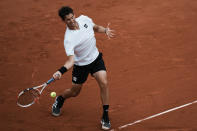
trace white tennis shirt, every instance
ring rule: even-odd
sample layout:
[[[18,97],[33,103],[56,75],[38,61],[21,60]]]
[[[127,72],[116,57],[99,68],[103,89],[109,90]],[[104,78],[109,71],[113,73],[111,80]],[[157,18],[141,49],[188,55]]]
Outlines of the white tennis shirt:
[[[93,28],[95,24],[93,23],[92,19],[86,16],[82,15],[75,19],[78,22],[79,28],[78,30],[71,30],[67,27],[65,34],[64,41],[64,45],[67,56],[74,55],[74,60],[75,60],[74,64],[77,65],[81,66],[90,64],[91,63],[96,59],[99,54],[99,52],[96,46],[96,41]]]

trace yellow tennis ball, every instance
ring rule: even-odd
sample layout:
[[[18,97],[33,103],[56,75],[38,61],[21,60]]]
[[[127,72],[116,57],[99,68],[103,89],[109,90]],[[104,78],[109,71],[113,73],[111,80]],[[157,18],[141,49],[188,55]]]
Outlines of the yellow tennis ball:
[[[56,92],[51,92],[50,96],[52,97],[56,97]]]

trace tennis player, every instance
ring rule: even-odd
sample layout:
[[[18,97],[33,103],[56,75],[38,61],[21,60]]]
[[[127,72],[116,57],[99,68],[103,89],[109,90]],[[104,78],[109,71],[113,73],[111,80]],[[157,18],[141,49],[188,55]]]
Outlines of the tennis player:
[[[60,110],[65,100],[71,97],[75,97],[79,94],[81,89],[89,74],[90,73],[97,81],[100,88],[100,93],[103,106],[103,113],[101,121],[102,129],[106,130],[110,129],[111,126],[108,114],[109,104],[109,92],[107,84],[107,77],[106,68],[102,57],[102,53],[99,52],[96,46],[96,41],[94,32],[103,33],[107,35],[109,39],[114,36],[113,30],[109,29],[109,25],[105,28],[101,26],[95,24],[92,19],[86,16],[82,15],[76,18],[72,8],[66,6],[59,9],[59,15],[63,21],[67,26],[65,34],[64,43],[65,50],[68,57],[67,61],[65,63],[58,71],[53,74],[53,76],[56,80],[61,78],[62,75],[66,72],[73,66],[72,77],[72,86],[70,89],[66,89],[60,96],[57,96],[55,102],[52,107],[52,115],[56,116],[60,116]]]

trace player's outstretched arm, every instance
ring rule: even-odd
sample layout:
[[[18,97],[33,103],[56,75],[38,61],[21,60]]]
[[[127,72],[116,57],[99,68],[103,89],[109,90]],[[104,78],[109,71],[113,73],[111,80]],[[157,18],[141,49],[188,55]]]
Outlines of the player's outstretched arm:
[[[113,37],[114,37],[115,33],[114,35],[114,30],[111,30],[109,27],[110,23],[109,22],[106,28],[102,26],[98,25],[95,24],[93,28],[95,32],[101,33],[105,33],[108,37],[109,39]]]
[[[59,69],[58,70],[58,71],[53,74],[53,78],[56,80],[60,79],[62,75],[70,69],[74,64],[74,55],[70,55],[72,56],[68,56],[68,59],[63,66]]]

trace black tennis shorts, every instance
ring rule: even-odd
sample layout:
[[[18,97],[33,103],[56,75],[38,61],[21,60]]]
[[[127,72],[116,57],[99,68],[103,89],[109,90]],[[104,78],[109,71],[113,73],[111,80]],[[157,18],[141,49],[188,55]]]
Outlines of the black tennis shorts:
[[[82,84],[87,80],[89,73],[92,75],[97,72],[101,70],[105,70],[106,72],[106,68],[102,57],[102,53],[99,53],[98,57],[91,63],[87,65],[83,66],[74,65],[72,73],[72,82],[76,84]]]

